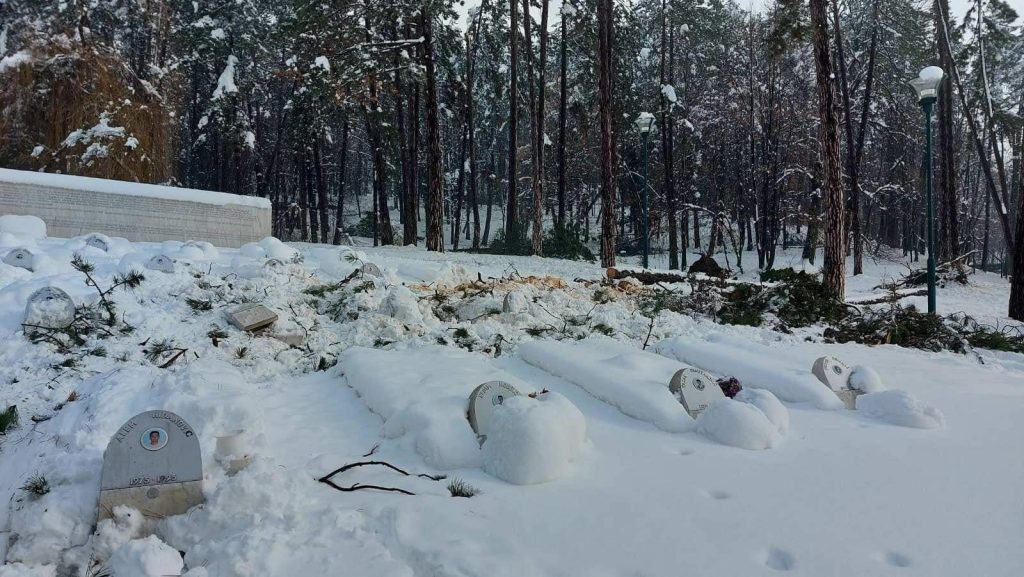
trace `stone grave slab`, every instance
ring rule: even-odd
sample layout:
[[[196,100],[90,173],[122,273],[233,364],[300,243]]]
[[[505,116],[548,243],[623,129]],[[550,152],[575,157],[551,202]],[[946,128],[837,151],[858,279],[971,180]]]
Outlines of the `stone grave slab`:
[[[851,368],[839,359],[829,356],[817,358],[812,367],[812,372],[818,380],[830,388],[844,403],[848,409],[854,409],[856,404],[856,398],[863,392],[852,389],[849,383],[851,372]]]
[[[502,404],[506,398],[522,395],[513,385],[503,381],[490,381],[477,386],[472,392],[469,399],[469,409],[468,416],[471,426],[478,436],[486,438],[490,419],[496,407]]]
[[[715,378],[708,373],[700,369],[689,367],[677,371],[670,380],[669,388],[684,407],[691,417],[695,418],[713,402],[726,397],[725,396]]]
[[[3,260],[4,264],[25,269],[30,271],[34,271],[35,261],[35,256],[33,252],[26,248],[16,248],[7,253]]]
[[[76,311],[74,302],[66,292],[57,287],[43,287],[34,292],[27,300],[23,323],[26,334],[33,334],[40,327],[50,329],[62,329],[71,325],[74,320]]]
[[[278,320],[278,315],[263,305],[254,303],[248,303],[235,307],[227,312],[227,319],[235,327],[245,331],[254,331],[271,325]]]
[[[203,503],[202,482],[202,463],[198,436],[183,418],[169,411],[156,410],[142,413],[128,420],[113,436],[104,454],[99,501],[99,520],[112,517],[113,508],[119,504],[134,507],[148,517],[158,518],[185,513],[192,507]]]
[[[374,263],[364,263],[361,268],[362,274],[370,276],[383,277],[383,274],[380,268]]]
[[[146,266],[148,269],[166,273],[173,273],[175,270],[175,261],[169,257],[161,254],[153,257],[147,262]]]

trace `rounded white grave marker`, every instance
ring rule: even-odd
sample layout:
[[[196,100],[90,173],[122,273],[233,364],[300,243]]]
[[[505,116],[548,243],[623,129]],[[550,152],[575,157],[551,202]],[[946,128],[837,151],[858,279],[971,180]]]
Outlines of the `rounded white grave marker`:
[[[847,365],[835,357],[826,356],[817,359],[812,368],[812,373],[824,384],[834,391],[849,389],[849,381],[851,370]]]
[[[75,317],[75,304],[69,295],[61,289],[56,287],[44,287],[34,292],[27,301],[23,322],[26,334],[31,334],[40,328],[53,329],[62,329],[71,325]]]
[[[35,261],[35,254],[26,248],[17,248],[7,253],[3,260],[4,263],[13,266],[25,269],[30,271],[34,271]]]
[[[364,263],[361,268],[362,275],[367,275],[379,277],[383,277],[383,274],[381,270],[376,264],[372,263]]]
[[[475,388],[469,398],[469,420],[472,428],[478,435],[486,436],[490,418],[497,406],[503,404],[504,400],[510,397],[517,396],[521,394],[513,385],[503,381],[491,381],[482,384]]]
[[[173,273],[175,270],[175,261],[169,257],[161,254],[153,257],[147,262],[146,266],[148,269],[166,273]]]
[[[89,236],[86,240],[86,245],[96,248],[105,252],[109,252],[109,243],[104,238],[97,234],[94,234]]]
[[[702,412],[713,402],[725,397],[715,378],[707,372],[697,368],[687,367],[676,372],[670,381],[669,388],[675,397],[679,400],[690,415],[694,418]]]

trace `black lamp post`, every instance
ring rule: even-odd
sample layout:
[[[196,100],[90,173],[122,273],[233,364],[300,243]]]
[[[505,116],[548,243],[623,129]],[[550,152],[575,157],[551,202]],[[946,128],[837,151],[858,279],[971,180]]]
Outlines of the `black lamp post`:
[[[644,168],[643,193],[643,268],[649,268],[649,243],[650,237],[649,224],[649,195],[648,172],[648,145],[650,132],[655,119],[652,113],[642,111],[634,122],[642,135],[643,143],[643,153],[642,160]]]
[[[933,189],[932,114],[934,105],[938,98],[938,88],[944,77],[944,71],[940,68],[933,65],[924,69],[919,73],[919,77],[909,81],[916,93],[925,117],[926,148],[925,169],[925,178],[927,210],[927,235],[928,253],[927,262],[928,284],[928,310],[930,314],[936,314],[936,275]]]

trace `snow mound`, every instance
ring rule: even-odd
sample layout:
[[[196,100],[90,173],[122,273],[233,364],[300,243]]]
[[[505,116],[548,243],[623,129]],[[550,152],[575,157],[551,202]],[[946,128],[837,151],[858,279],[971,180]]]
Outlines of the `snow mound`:
[[[869,366],[863,365],[857,365],[853,367],[849,380],[849,384],[851,388],[867,393],[875,393],[885,391],[886,388],[879,373]]]
[[[467,419],[469,395],[480,383],[503,379],[525,392],[533,389],[521,381],[495,368],[481,356],[437,346],[426,346],[397,352],[355,347],[346,350],[338,360],[348,384],[358,393],[369,409],[384,419],[383,435],[391,439],[401,439],[420,455],[429,466],[442,470],[479,467],[481,463],[480,445]]]
[[[725,445],[752,450],[761,450],[773,448],[779,444],[782,438],[778,429],[761,410],[754,405],[726,398],[714,402],[697,417],[697,428],[709,438]]]
[[[769,389],[780,400],[788,402],[808,402],[820,409],[836,410],[846,408],[842,401],[830,390],[818,381],[810,371],[811,364],[799,365],[792,356],[777,350],[752,343],[748,340],[716,333],[706,336],[702,341],[682,336],[662,341],[655,348],[659,353],[719,375],[737,377],[745,388]]]
[[[784,435],[788,432],[790,422],[789,413],[785,406],[769,391],[762,389],[743,389],[736,395],[735,400],[753,405],[759,409],[777,429],[780,435]]]
[[[144,539],[132,540],[118,549],[106,564],[106,573],[113,577],[164,577],[170,575],[181,575],[184,565],[181,555],[174,549],[152,535]]]
[[[238,250],[239,256],[251,259],[262,259],[266,257],[267,253],[265,249],[259,244],[254,242],[243,244]]]
[[[36,216],[26,215],[17,215],[7,214],[0,217],[0,234],[5,233],[9,234],[22,240],[41,240],[46,238],[46,225],[44,221]]]
[[[10,563],[0,566],[0,577],[56,577],[56,566],[52,565],[38,565],[30,566],[16,562]]]
[[[136,509],[122,505],[118,505],[113,508],[113,518],[103,520],[99,522],[96,532],[92,540],[93,553],[94,557],[100,560],[110,559],[114,552],[130,541],[139,537],[140,531],[145,521],[143,515]]]
[[[616,407],[625,415],[648,422],[667,432],[686,432],[694,430],[694,422],[669,390],[669,383],[673,374],[686,366],[654,354],[648,353],[607,340],[594,338],[577,343],[537,341],[521,344],[518,354],[528,363],[577,384],[596,398]]]
[[[300,251],[288,246],[278,239],[274,237],[266,237],[258,243],[260,247],[264,249],[266,257],[279,259],[283,261],[287,261],[293,258]]]
[[[892,424],[906,427],[926,429],[940,428],[944,426],[945,420],[944,416],[937,408],[925,404],[908,392],[896,390],[865,394],[857,398],[856,405],[857,410],[869,416],[880,419]]]
[[[410,289],[402,285],[394,285],[389,288],[382,307],[382,311],[386,314],[405,324],[421,324],[425,321],[419,307],[419,301]]]
[[[578,456],[586,435],[586,422],[582,413],[565,397],[556,393],[547,393],[534,398],[527,396],[512,397],[497,407],[493,415],[487,438],[482,447],[483,469],[493,476],[517,485],[537,484],[567,477],[571,463]]]

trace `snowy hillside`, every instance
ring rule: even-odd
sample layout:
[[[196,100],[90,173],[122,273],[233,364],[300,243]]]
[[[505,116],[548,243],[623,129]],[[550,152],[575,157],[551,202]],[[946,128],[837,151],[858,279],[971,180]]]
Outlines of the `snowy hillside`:
[[[0,257],[19,247],[31,253],[34,271],[0,263],[0,410],[17,405],[18,421],[0,440],[0,577],[186,575],[193,577],[344,575],[356,576],[611,577],[802,575],[1014,576],[1024,574],[1020,442],[1024,434],[1024,355],[975,350],[971,354],[823,343],[820,326],[785,332],[715,323],[712,319],[662,311],[652,323],[637,304],[647,289],[635,281],[602,286],[605,270],[591,264],[520,257],[427,253],[421,249],[285,245],[271,238],[233,251],[198,243],[131,243],[113,238],[46,239],[27,226],[0,234]],[[200,436],[206,504],[145,529],[138,511],[122,510],[96,527],[96,506],[104,449],[121,424],[140,411],[166,409],[184,417]],[[146,275],[136,288],[113,291],[116,321],[74,340],[27,338],[21,325],[28,296],[48,285],[65,290],[77,306],[103,305],[98,294],[134,269]],[[694,420],[668,388],[674,373],[691,365],[742,382],[742,394],[715,402]],[[939,307],[1001,324],[1008,288],[1002,278],[982,273],[970,285],[940,289]],[[504,380],[525,394],[497,408],[482,449],[466,417],[469,395],[478,384]],[[815,358],[833,354],[853,367],[865,392],[852,412],[810,374]],[[245,334],[227,323],[225,311],[245,302],[261,302],[280,316],[273,328]],[[215,455],[215,437],[240,429],[252,463],[231,476]],[[903,263],[876,262],[850,284],[850,300],[872,296],[881,280],[906,272]],[[318,480],[345,464],[384,461],[411,475],[382,466],[356,466],[329,479],[337,486],[374,485],[412,493],[366,489],[340,491]],[[71,262],[76,252],[92,269],[97,288]],[[470,498],[452,497],[456,479],[478,493]]]

